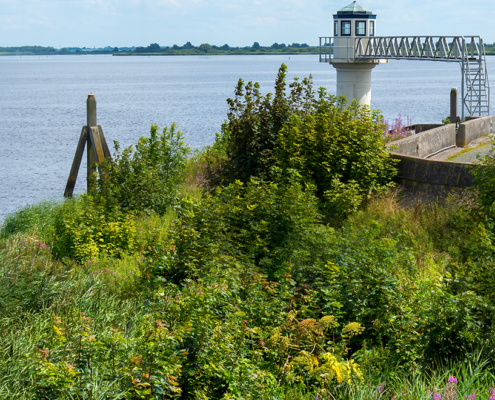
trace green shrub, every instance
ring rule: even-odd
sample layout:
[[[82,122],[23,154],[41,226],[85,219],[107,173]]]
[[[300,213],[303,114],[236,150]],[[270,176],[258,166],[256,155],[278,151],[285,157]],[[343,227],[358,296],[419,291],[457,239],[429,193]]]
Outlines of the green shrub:
[[[152,125],[149,137],[140,137],[135,152],[131,145],[119,154],[119,143],[115,142],[116,152],[113,159],[106,159],[100,167],[100,179],[96,179],[96,175],[93,176],[93,187],[91,194],[97,203],[103,204],[111,209],[117,206],[124,211],[136,213],[144,212],[148,213],[155,212],[161,214],[165,213],[170,206],[177,193],[184,178],[183,174],[187,157],[190,151],[188,146],[183,142],[183,136],[174,124],[169,128],[165,128],[160,134],[158,126]]]
[[[218,139],[226,142],[226,153],[228,161],[224,167],[224,178],[231,183],[237,180],[246,182],[253,176],[263,179],[271,179],[271,168],[277,165],[277,154],[276,154],[278,135],[289,119],[292,113],[302,106],[299,96],[294,92],[290,98],[285,94],[287,67],[282,63],[275,84],[275,95],[269,94],[262,96],[259,88],[259,84],[250,82],[245,85],[241,78],[235,90],[235,99],[228,99],[229,108],[228,115],[228,120],[222,127],[222,136]]]
[[[261,268],[272,279],[283,276],[284,264],[304,233],[320,220],[316,200],[309,186],[304,192],[296,179],[292,184],[279,184],[261,181],[253,177],[246,185],[240,181],[223,188],[217,188],[213,194],[198,202],[184,201],[179,211],[180,217],[180,224],[175,234],[174,243],[177,255],[173,261],[169,259],[167,263],[168,267],[162,272],[177,283],[186,278],[193,278],[205,272],[201,261],[215,254],[227,254],[252,262]]]
[[[480,159],[480,165],[476,166],[471,172],[473,183],[473,187],[469,190],[475,195],[473,207],[479,213],[478,218],[493,220],[495,216],[495,159],[492,154],[488,154],[488,155]]]
[[[55,212],[54,219],[53,244],[53,253],[55,257],[73,259],[83,262],[98,257],[101,252],[113,257],[119,257],[122,252],[134,250],[136,230],[134,218],[129,214],[122,213],[118,207],[109,208],[97,203],[91,196],[83,195],[77,198],[67,201],[59,206]]]
[[[351,105],[346,105],[345,99],[326,94],[323,88],[320,88],[318,99],[315,99],[307,113],[293,113],[289,121],[279,133],[279,159],[284,168],[293,168],[301,174],[303,181],[312,183],[316,186],[318,197],[322,199],[325,207],[335,214],[344,215],[356,211],[362,202],[369,199],[372,193],[376,193],[391,187],[393,179],[397,172],[388,151],[384,146],[382,138],[383,126],[380,116],[377,111],[372,111],[354,101]]]
[[[167,399],[178,398],[182,392],[178,383],[181,367],[180,363],[182,358],[179,354],[175,355],[176,339],[168,330],[161,321],[144,317],[134,337],[129,337],[119,330],[111,328],[99,335],[94,335],[94,320],[82,312],[78,321],[73,321],[69,327],[58,317],[54,317],[52,337],[46,338],[35,351],[36,375],[36,399],[59,398],[63,396],[78,398],[92,398],[95,394],[104,399],[143,399],[152,398]],[[100,393],[94,393],[95,382]]]
[[[317,95],[313,90],[311,77],[290,84],[290,92],[286,93],[286,82],[287,67],[283,64],[279,71],[275,86],[275,94],[261,95],[258,84],[239,82],[235,92],[235,99],[229,99],[228,121],[222,126],[222,134],[211,149],[206,149],[207,159],[218,160],[208,167],[208,180],[214,185],[236,181],[247,182],[253,176],[263,180],[277,180],[276,167],[285,171],[296,170],[303,182],[316,185],[316,193],[326,210],[337,216],[343,216],[357,209],[363,201],[369,199],[371,194],[389,188],[397,171],[381,137],[385,126],[379,113],[355,102],[347,106],[345,99],[330,95],[321,87]],[[213,157],[209,154],[225,148],[225,158]]]

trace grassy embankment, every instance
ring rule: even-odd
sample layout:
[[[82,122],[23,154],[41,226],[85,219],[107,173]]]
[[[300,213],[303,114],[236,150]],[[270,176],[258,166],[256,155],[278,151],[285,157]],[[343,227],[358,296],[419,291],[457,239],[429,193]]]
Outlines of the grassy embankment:
[[[0,243],[0,288],[2,334],[0,338],[1,364],[0,396],[5,399],[32,399],[45,375],[40,374],[40,363],[35,349],[50,348],[56,340],[53,326],[57,319],[61,321],[68,337],[83,338],[81,313],[92,319],[91,335],[104,342],[112,329],[118,330],[123,337],[132,338],[122,350],[120,364],[140,355],[136,338],[143,334],[143,321],[155,320],[158,316],[172,330],[192,329],[191,335],[198,340],[212,341],[204,346],[220,347],[217,351],[208,349],[197,365],[188,365],[193,369],[203,369],[199,363],[209,362],[216,363],[221,375],[227,370],[236,371],[238,349],[227,349],[222,341],[236,341],[234,336],[224,331],[226,322],[219,308],[227,307],[243,290],[235,284],[237,269],[225,266],[225,271],[204,271],[187,285],[169,292],[170,288],[148,287],[144,275],[148,273],[145,248],[117,259],[101,256],[85,262],[55,260],[50,251],[51,231],[58,204],[43,203],[17,212],[3,225]],[[403,320],[395,327],[402,336],[403,346],[396,351],[409,352],[409,342],[422,335],[422,321],[408,321],[407,314],[415,314],[418,297],[429,296],[428,291],[443,290],[450,275],[450,266],[458,257],[459,242],[469,237],[471,226],[452,228],[452,221],[463,215],[459,210],[467,204],[455,199],[446,207],[401,208],[396,194],[392,193],[375,199],[335,230],[327,231],[335,238],[326,250],[330,253],[353,253],[376,274],[362,289],[371,291],[373,282],[382,290],[383,279],[398,279],[397,300],[387,306],[395,309],[395,318]],[[415,366],[412,370],[401,367],[387,349],[380,347],[369,354],[370,361],[361,360],[364,378],[362,383],[358,380],[351,386],[334,387],[332,398],[343,399],[397,398],[426,399],[425,393],[444,390],[449,376],[457,376],[459,399],[476,391],[479,398],[488,400],[488,390],[495,380],[490,359],[485,358],[482,340],[472,339],[480,345],[479,353],[460,353],[459,363],[441,365],[430,371]],[[133,388],[132,383],[103,378],[106,372],[104,360],[95,363],[92,377],[86,376],[88,399],[123,399],[118,393]],[[169,241],[180,220],[175,212],[162,216],[143,216],[136,219],[137,230],[142,241]],[[278,399],[314,399],[318,387],[316,381],[314,388],[296,385],[278,389]],[[246,305],[241,318],[270,318],[278,310],[267,311],[268,303],[259,303],[255,300]],[[296,291],[292,300],[272,299],[276,308],[287,307],[299,297],[304,309],[304,297]],[[380,257],[391,257],[382,251],[395,253],[389,271],[384,271]],[[365,299],[355,291],[361,285],[357,283],[346,295],[359,304]],[[276,321],[258,322],[258,327],[266,329],[267,340]],[[188,188],[188,202],[201,197],[200,191]],[[190,351],[192,343],[184,339],[176,351]],[[260,387],[259,399],[274,398],[265,387]],[[257,341],[248,340],[244,345],[258,349]],[[407,301],[403,296],[412,291],[420,292]],[[363,252],[363,240],[373,245]],[[243,321],[233,330],[242,333]],[[163,300],[172,295],[174,306]],[[375,389],[381,386],[386,388],[382,395]],[[77,359],[77,355],[67,356],[69,362]],[[71,398],[69,389],[61,398]],[[248,379],[249,385],[256,387],[257,382]],[[450,329],[446,315],[445,329]],[[366,330],[373,330],[373,325],[367,325]],[[375,307],[370,301],[365,307]],[[214,289],[225,284],[225,289]],[[198,307],[195,313],[189,307]]]
[[[160,134],[154,125],[148,138],[141,138],[135,150],[126,149],[102,166],[102,179],[95,181],[91,196],[86,195],[58,204],[44,203],[18,211],[0,226],[0,398],[13,399],[339,399],[438,399],[491,398],[494,375],[494,297],[495,237],[492,182],[494,168],[478,182],[479,194],[468,198],[452,198],[444,204],[402,206],[397,190],[389,187],[394,165],[384,147],[384,127],[379,114],[324,93],[316,97],[309,80],[294,82],[286,96],[285,67],[280,68],[273,97],[260,95],[256,85],[239,83],[234,100],[229,100],[228,120],[214,145],[191,157],[174,126]]]

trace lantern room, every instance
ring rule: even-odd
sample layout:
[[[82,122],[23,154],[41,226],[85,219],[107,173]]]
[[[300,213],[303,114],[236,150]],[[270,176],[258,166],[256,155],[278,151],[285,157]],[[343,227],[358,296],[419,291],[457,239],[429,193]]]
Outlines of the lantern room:
[[[371,11],[360,5],[355,1],[338,11],[334,16],[334,37],[348,37],[371,36],[375,36],[376,30],[376,16]]]

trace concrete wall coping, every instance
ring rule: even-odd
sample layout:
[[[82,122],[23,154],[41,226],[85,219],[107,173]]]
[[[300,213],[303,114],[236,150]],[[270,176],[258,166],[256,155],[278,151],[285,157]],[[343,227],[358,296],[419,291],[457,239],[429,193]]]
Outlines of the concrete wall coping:
[[[405,159],[418,160],[428,161],[429,163],[436,164],[443,164],[448,165],[446,164],[465,165],[471,166],[474,165],[483,165],[481,164],[476,164],[460,162],[450,161],[440,160],[428,159],[422,158],[424,157],[411,156],[395,152],[390,152],[390,155],[395,158]]]
[[[464,147],[468,146],[470,142],[484,135],[490,135],[495,133],[495,116],[487,116],[473,119],[464,122],[460,125],[457,133],[456,144],[459,147]]]
[[[409,156],[426,157],[446,148],[452,147],[456,145],[456,135],[455,124],[447,124],[401,139],[388,143],[386,148],[396,147],[393,152]]]

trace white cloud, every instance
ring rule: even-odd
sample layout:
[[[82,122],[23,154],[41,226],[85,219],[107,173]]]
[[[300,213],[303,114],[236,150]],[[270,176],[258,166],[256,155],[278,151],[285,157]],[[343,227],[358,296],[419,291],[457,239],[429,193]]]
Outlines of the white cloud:
[[[118,46],[133,45],[143,45],[158,41],[162,45],[185,42],[218,44],[245,45],[257,40],[261,44],[290,41],[316,43],[317,37],[330,34],[332,15],[340,8],[348,4],[351,0],[332,1],[324,0],[120,0],[0,0],[1,46],[10,41],[9,45],[19,45],[36,42],[41,45],[58,45],[60,36],[64,38],[65,46],[106,45],[111,42]],[[362,5],[378,13],[377,31],[379,35],[458,34],[474,33],[482,35],[487,42],[495,42],[495,33],[491,28],[491,17],[495,12],[495,3],[491,0],[480,0],[475,9],[463,0],[393,0],[358,0]],[[88,21],[92,21],[92,30],[87,30]],[[480,8],[487,12],[478,13]]]
[[[272,16],[268,16],[270,17],[256,17],[254,20],[256,25],[270,26],[273,27],[277,26],[278,22],[276,18]]]

